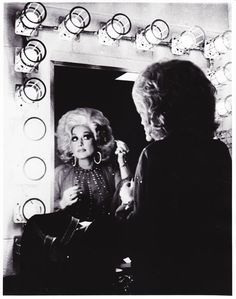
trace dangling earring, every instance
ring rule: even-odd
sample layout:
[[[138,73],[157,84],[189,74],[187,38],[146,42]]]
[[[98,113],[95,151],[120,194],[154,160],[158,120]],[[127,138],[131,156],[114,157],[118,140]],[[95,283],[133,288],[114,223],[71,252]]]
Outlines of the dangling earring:
[[[98,151],[97,150],[98,157],[99,155],[99,159],[97,162],[95,156],[93,159],[96,164],[100,164],[102,160],[102,156],[100,152]]]
[[[74,168],[77,164],[77,159],[73,154],[73,161],[72,165]]]

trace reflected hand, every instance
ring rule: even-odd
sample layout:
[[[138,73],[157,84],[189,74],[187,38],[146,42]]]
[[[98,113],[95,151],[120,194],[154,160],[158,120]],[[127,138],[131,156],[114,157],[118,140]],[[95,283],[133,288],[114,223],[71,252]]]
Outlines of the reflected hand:
[[[134,182],[132,179],[131,181],[125,182],[122,186],[120,190],[119,194],[121,198],[122,204],[126,204],[124,205],[131,203],[134,199]]]
[[[126,155],[129,151],[129,150],[128,146],[124,142],[120,140],[116,140],[115,143],[116,141],[116,145],[117,147],[115,153],[117,155],[117,159],[120,166],[121,167],[126,164]]]
[[[62,198],[60,202],[60,206],[62,210],[68,206],[70,206],[76,202],[77,202],[78,198],[78,194],[81,193],[82,193],[82,189],[78,186],[74,186],[65,190],[63,194]]]

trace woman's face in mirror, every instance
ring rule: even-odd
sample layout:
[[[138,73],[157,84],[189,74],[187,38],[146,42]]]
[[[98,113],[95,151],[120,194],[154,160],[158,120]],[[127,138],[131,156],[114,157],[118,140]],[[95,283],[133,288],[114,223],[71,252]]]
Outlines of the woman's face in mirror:
[[[72,130],[71,145],[71,149],[74,156],[79,159],[90,159],[93,157],[95,150],[95,142],[93,134],[89,127],[82,125],[77,125],[79,126],[75,126]]]

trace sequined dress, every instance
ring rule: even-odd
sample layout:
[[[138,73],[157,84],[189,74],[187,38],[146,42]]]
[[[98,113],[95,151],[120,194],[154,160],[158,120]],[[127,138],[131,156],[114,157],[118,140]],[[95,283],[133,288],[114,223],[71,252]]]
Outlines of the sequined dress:
[[[120,181],[120,177],[119,172],[114,170],[111,165],[102,166],[96,165],[91,169],[84,169],[78,166],[74,167],[68,164],[57,166],[55,173],[55,193],[54,195],[55,201],[54,211],[60,210],[59,203],[65,190],[73,186],[78,186],[82,189],[82,193],[78,193],[78,199],[76,203],[66,208],[65,211],[82,221],[91,221],[102,215],[109,214],[113,207],[119,204],[113,196],[116,187]]]

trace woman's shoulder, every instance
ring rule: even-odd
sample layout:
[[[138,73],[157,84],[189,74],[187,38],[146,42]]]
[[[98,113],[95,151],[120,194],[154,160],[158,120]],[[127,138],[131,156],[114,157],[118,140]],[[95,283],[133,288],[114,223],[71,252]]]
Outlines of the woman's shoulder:
[[[221,154],[223,155],[227,155],[229,154],[229,150],[227,145],[222,141],[219,139],[213,139],[211,145],[211,146],[216,152]]]
[[[204,140],[199,142],[198,140],[193,142],[193,141],[189,142],[185,140],[185,142],[181,141],[174,141],[170,139],[166,138],[165,139],[154,141],[146,146],[143,150],[141,154],[141,156],[145,156],[146,157],[154,155],[155,156],[160,155],[164,155],[164,156],[169,154],[175,150],[175,151],[179,150],[181,151],[183,147],[185,150],[189,148],[194,148],[204,150],[205,152],[209,152],[211,155],[222,156],[230,156],[228,147],[224,142],[219,139],[214,139]]]
[[[220,148],[227,148],[227,146],[224,142],[217,138],[216,139],[212,139],[211,141],[213,145],[214,146]]]
[[[55,174],[58,175],[64,175],[68,174],[69,170],[70,172],[71,170],[73,167],[73,166],[67,163],[59,165],[55,168]]]
[[[166,143],[166,140],[164,139],[160,139],[162,140],[157,140],[150,143],[142,150],[141,155],[147,155],[153,151],[155,151],[160,148],[160,149],[164,147]]]

